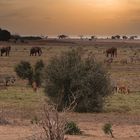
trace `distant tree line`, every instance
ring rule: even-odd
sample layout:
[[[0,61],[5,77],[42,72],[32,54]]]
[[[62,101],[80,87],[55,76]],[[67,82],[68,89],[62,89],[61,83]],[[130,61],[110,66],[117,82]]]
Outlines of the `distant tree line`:
[[[121,37],[120,35],[114,35],[116,36],[111,36],[111,39],[116,40],[118,40],[122,38],[124,40],[128,40],[126,39],[133,40],[135,39],[139,37],[135,36],[129,36],[131,37],[125,36],[125,35]]]
[[[11,36],[11,40],[12,38],[15,42],[16,44],[17,41],[24,42],[26,40],[39,40],[43,39],[39,36],[21,36],[17,34],[15,34]]]

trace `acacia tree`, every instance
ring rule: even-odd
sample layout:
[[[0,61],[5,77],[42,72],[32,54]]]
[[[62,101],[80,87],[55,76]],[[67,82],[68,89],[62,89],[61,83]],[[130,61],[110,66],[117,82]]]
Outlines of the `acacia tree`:
[[[65,39],[69,36],[63,34],[62,35],[58,35],[58,38],[61,39]]]
[[[42,60],[38,61],[37,61],[34,67],[33,66],[32,67],[30,63],[26,61],[22,61],[18,64],[16,65],[15,70],[16,74],[22,79],[24,79],[28,80],[28,84],[31,85],[33,84],[31,83],[35,82],[37,85],[37,87],[40,87],[42,82],[42,71],[44,67],[44,64]]]
[[[47,96],[49,96],[52,101],[58,104],[58,109],[61,110],[66,107],[70,104],[74,97],[76,97],[76,102],[77,104],[75,108],[75,111],[82,112],[94,112],[94,111],[98,112],[102,110],[103,109],[104,99],[107,95],[111,94],[110,81],[109,76],[107,72],[102,66],[102,65],[96,62],[95,62],[94,58],[89,56],[86,58],[82,58],[81,54],[76,50],[70,50],[72,51],[65,52],[61,54],[62,55],[51,59],[45,71],[45,77],[46,75],[45,82],[45,92]]]

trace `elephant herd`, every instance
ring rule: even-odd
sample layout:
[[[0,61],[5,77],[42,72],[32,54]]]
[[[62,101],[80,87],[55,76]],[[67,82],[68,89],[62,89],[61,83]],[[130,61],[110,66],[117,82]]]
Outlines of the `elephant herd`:
[[[32,47],[30,50],[30,56],[38,56],[36,55],[41,56],[42,54],[42,49],[39,47]],[[1,47],[0,48],[0,53],[2,54],[0,54],[2,57],[5,53],[5,56],[9,56],[11,50],[11,46],[3,46]]]
[[[38,56],[36,55],[41,56],[42,55],[42,51],[41,47],[34,46],[36,47],[32,47],[30,50],[30,56]],[[110,57],[109,56],[113,57],[117,57],[117,48],[113,47],[106,50],[106,57]],[[0,48],[1,55],[2,57],[5,53],[5,56],[9,56],[11,50],[11,46],[5,46]]]

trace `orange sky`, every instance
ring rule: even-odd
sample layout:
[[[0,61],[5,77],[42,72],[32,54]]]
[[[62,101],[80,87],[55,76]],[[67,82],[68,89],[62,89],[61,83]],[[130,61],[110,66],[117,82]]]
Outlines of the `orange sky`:
[[[0,27],[8,29],[15,33],[30,35],[57,35],[62,33],[70,35],[78,35],[82,34],[89,35],[95,34],[100,35],[125,34],[133,34],[140,35],[140,0],[0,0]]]

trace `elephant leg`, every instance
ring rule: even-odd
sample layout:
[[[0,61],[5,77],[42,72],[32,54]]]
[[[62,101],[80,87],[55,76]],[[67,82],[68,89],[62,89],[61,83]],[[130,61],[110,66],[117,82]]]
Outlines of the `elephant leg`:
[[[108,57],[108,53],[106,53],[107,58]]]
[[[111,53],[111,57],[114,57],[114,53]]]

